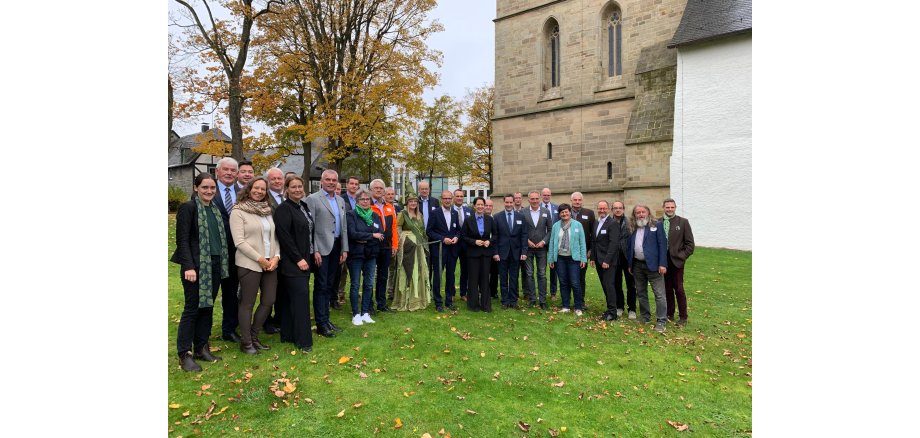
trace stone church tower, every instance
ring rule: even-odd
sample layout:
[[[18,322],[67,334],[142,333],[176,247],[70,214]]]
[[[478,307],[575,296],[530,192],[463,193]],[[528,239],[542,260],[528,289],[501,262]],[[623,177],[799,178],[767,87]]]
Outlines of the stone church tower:
[[[680,21],[687,0],[498,0],[495,24],[495,108],[493,121],[494,161],[494,196],[516,191],[538,190],[545,186],[552,188],[554,202],[567,202],[571,191],[583,191],[586,206],[594,210],[596,199],[625,200],[628,214],[635,203],[647,203],[660,217],[662,200],[669,196],[669,164],[672,148],[677,51],[666,48]]]

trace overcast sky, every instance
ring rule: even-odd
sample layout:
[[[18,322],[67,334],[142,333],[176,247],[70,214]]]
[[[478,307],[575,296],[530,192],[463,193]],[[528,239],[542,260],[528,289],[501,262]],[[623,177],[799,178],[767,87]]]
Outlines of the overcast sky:
[[[468,90],[485,85],[492,85],[494,81],[494,22],[496,9],[495,0],[441,0],[438,5],[429,15],[429,19],[437,19],[444,27],[444,31],[431,36],[428,41],[429,47],[441,51],[443,55],[442,68],[436,69],[439,74],[439,85],[432,89],[425,90],[424,98],[427,103],[433,102],[436,97],[447,94],[458,100],[463,99]],[[176,121],[174,128],[181,136],[196,128],[203,122],[211,122],[211,117],[202,117],[196,120]],[[182,8],[173,1],[169,1],[169,11],[178,10]],[[226,120],[223,120],[222,125],[226,126]],[[259,127],[253,127],[259,132]]]

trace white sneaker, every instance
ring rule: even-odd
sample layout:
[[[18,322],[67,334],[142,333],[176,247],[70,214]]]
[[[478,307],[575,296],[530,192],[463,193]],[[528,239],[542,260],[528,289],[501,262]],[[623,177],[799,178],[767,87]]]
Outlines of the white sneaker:
[[[365,313],[360,316],[362,322],[363,321],[365,323],[375,323],[375,321],[371,319],[369,313]]]
[[[576,316],[582,316],[582,311],[577,309],[574,312]]]
[[[570,309],[565,307],[563,307],[560,311],[560,313],[565,313],[570,312]]]
[[[628,319],[633,320],[637,319],[636,318],[636,313],[633,311],[629,311],[628,314]]]
[[[363,324],[363,321],[361,315],[354,315],[352,319],[352,324],[356,326],[359,326]]]
[[[618,318],[621,317],[624,312],[623,309],[617,309],[616,313]]]

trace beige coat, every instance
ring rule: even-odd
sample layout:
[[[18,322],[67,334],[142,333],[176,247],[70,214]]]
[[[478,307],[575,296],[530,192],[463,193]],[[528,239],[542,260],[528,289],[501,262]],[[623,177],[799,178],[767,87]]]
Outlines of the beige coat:
[[[244,212],[238,208],[234,208],[230,213],[230,226],[236,248],[235,259],[235,265],[257,272],[263,272],[257,260],[265,257],[265,251],[263,234],[263,226],[259,216],[254,214]],[[270,258],[277,256],[280,258],[280,246],[277,239],[274,222],[272,216],[266,216],[270,224]]]

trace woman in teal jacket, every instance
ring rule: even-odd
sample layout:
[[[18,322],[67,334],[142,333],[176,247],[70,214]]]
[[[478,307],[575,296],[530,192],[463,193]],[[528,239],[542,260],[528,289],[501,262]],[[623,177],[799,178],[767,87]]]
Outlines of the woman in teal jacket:
[[[584,308],[584,285],[580,284],[580,269],[585,267],[587,260],[586,253],[585,232],[581,224],[572,218],[571,210],[568,204],[564,203],[558,206],[559,221],[554,224],[550,236],[548,261],[551,268],[555,268],[559,279],[563,313],[570,311],[570,289],[574,294],[575,315],[581,316]]]

